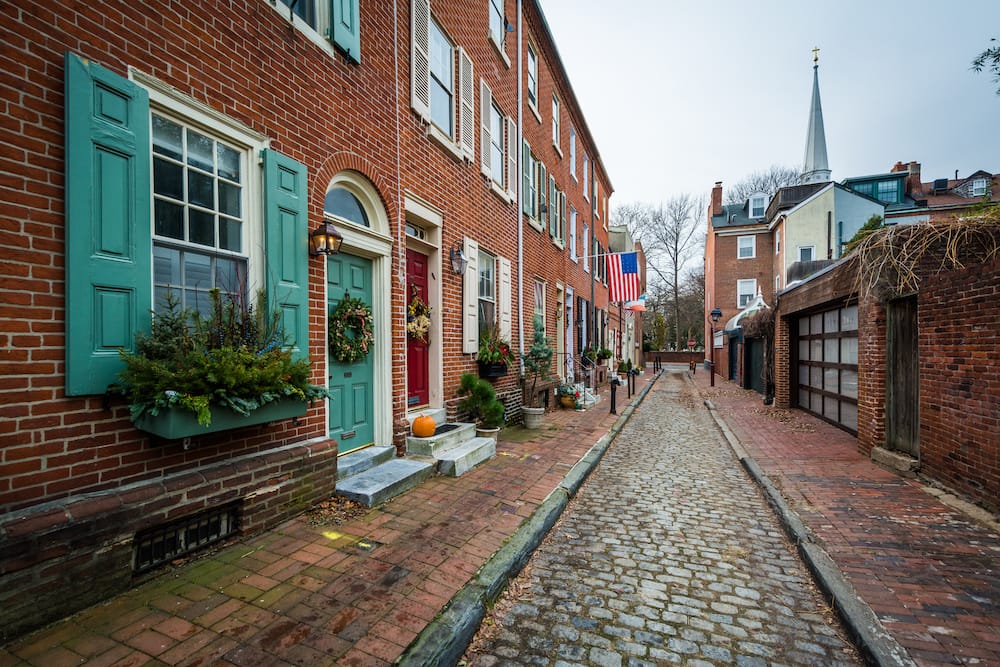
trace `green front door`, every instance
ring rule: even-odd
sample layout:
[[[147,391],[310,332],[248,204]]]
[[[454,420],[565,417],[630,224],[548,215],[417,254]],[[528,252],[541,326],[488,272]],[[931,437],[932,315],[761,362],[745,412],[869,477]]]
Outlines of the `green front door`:
[[[339,442],[339,455],[374,443],[374,399],[373,386],[374,350],[370,350],[366,356],[353,363],[340,363],[329,357],[328,379],[330,394],[329,426],[330,436]],[[328,312],[332,311],[346,295],[372,305],[372,264],[370,260],[338,253],[328,259],[327,282]],[[380,343],[376,339],[375,348]]]

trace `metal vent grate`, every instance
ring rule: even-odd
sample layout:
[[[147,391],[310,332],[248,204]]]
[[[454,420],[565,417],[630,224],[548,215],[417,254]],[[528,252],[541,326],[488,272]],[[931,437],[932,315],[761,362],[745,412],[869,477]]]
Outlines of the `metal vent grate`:
[[[141,573],[161,565],[179,556],[191,553],[235,533],[238,528],[238,505],[230,505],[191,516],[137,534],[134,541],[134,569],[136,573]]]

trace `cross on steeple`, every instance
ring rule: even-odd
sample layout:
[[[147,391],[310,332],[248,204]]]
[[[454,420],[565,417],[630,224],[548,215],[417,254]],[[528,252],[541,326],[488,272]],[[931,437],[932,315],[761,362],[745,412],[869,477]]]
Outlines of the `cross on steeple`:
[[[814,63],[818,63],[818,57],[819,47],[815,47],[812,51],[814,55]]]

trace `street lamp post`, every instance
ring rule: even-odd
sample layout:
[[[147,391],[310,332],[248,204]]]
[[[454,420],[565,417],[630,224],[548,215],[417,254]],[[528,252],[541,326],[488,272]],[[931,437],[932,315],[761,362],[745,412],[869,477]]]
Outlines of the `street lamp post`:
[[[715,387],[715,349],[714,342],[715,324],[718,323],[722,315],[722,311],[716,307],[710,313],[710,322],[711,338],[710,342],[711,348],[710,375],[710,386]]]

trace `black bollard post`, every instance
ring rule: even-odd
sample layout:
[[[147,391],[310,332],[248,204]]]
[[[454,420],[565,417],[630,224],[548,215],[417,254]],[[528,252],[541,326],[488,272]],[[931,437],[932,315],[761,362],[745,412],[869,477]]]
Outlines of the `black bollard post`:
[[[630,395],[635,394],[636,392],[635,384],[637,375],[638,375],[637,371],[633,371],[630,375],[631,389]]]
[[[613,378],[610,384],[610,414],[617,414],[616,409],[616,391],[618,383],[617,378]]]

